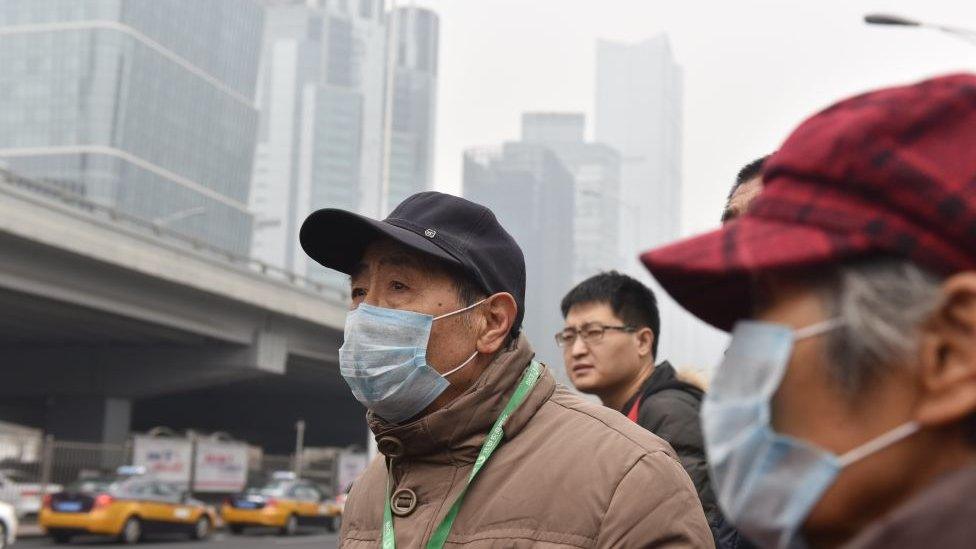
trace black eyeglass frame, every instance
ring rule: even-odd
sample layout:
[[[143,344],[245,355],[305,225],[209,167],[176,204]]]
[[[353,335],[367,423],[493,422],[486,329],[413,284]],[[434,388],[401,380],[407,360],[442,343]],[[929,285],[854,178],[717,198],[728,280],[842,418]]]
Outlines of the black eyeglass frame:
[[[554,337],[558,347],[563,348],[571,347],[575,342],[577,338],[582,337],[583,342],[588,345],[593,343],[597,343],[603,339],[604,335],[607,330],[615,330],[627,333],[633,333],[637,331],[637,327],[630,325],[609,326],[593,322],[585,324],[579,328],[567,328],[555,334]],[[598,335],[592,336],[589,338],[580,334],[588,327],[599,327]],[[563,337],[565,333],[570,330],[574,332],[572,339],[567,339]]]

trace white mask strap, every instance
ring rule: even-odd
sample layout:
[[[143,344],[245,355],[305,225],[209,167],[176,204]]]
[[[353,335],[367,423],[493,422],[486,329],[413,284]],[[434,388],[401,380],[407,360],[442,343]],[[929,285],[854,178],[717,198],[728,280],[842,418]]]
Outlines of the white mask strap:
[[[910,421],[886,433],[851,450],[839,457],[839,461],[842,467],[845,467],[904,439],[920,430],[920,425],[914,421]]]
[[[478,302],[466,307],[453,312],[438,316],[433,319],[435,321],[455,315],[465,312],[474,308],[486,302],[488,299],[487,297],[482,300]]]
[[[455,368],[445,373],[441,375],[446,378],[460,370],[470,363],[478,354],[477,349],[468,359],[461,364]]]
[[[798,341],[804,339],[817,336],[839,328],[844,325],[844,319],[837,317],[806,326],[806,327],[794,330],[794,341]]]

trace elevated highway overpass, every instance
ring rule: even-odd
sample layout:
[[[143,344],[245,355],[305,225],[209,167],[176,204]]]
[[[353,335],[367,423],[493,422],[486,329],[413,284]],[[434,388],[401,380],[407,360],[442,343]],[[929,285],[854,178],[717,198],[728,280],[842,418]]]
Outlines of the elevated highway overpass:
[[[107,442],[123,440],[130,430],[163,424],[173,428],[219,429],[272,450],[286,451],[295,438],[291,428],[298,417],[307,421],[309,445],[344,445],[365,442],[363,412],[338,376],[337,357],[346,307],[345,298],[338,290],[196,242],[173,230],[114,211],[47,184],[25,180],[0,169],[0,419],[41,427],[58,437]]]

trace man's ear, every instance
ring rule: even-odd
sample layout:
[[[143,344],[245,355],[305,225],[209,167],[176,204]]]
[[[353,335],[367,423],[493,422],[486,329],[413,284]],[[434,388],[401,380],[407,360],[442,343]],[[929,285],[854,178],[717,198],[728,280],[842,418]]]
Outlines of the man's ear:
[[[652,355],[653,346],[656,336],[652,330],[648,327],[639,328],[635,333],[638,341],[638,352],[640,357],[644,358]]]
[[[518,309],[514,297],[508,293],[501,293],[490,296],[484,305],[485,330],[477,340],[477,351],[482,354],[494,354],[502,347],[515,321]]]
[[[976,412],[976,272],[964,272],[951,277],[942,284],[942,300],[922,330],[920,350],[920,398],[916,410],[916,420],[927,426],[947,426],[958,422]]]

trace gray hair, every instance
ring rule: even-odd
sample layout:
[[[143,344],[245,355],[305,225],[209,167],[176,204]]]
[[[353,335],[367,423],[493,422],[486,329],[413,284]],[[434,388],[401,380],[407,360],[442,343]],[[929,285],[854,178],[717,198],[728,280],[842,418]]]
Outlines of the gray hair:
[[[818,278],[818,285],[825,298],[828,315],[844,320],[842,327],[827,334],[826,342],[828,365],[841,388],[852,395],[856,394],[892,368],[911,367],[919,351],[920,327],[934,312],[940,301],[941,278],[906,259],[881,256],[845,262],[829,270],[826,275]]]

